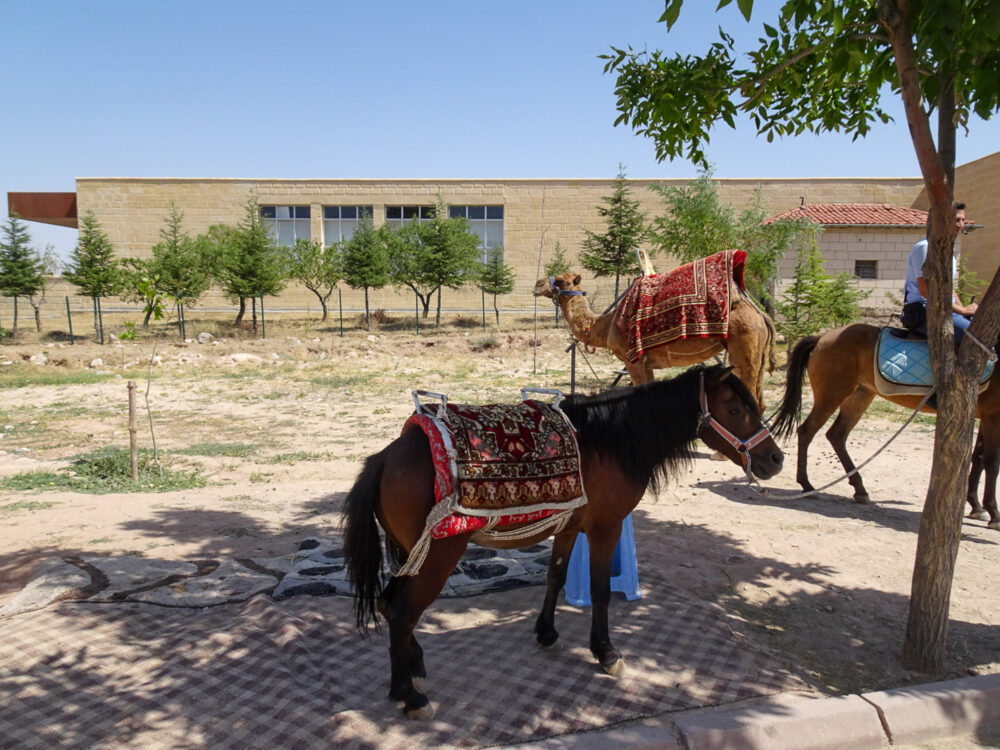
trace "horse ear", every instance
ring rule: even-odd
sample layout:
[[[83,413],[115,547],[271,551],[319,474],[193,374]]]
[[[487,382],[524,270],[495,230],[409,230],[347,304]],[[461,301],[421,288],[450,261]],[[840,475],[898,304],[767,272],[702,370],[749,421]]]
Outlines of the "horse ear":
[[[574,287],[575,286],[579,286],[582,280],[582,276],[578,273],[573,280]]]

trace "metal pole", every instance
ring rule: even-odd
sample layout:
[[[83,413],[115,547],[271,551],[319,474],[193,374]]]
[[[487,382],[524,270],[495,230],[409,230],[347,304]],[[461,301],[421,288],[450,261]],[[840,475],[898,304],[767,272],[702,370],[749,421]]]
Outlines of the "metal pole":
[[[98,297],[95,297],[96,307],[98,315],[100,343],[103,347],[104,343],[103,320],[103,315],[102,308],[99,295]]]
[[[72,322],[70,306],[68,295],[66,295],[65,299],[69,330],[70,344],[73,345],[74,343],[74,338],[72,326]]]
[[[576,358],[577,346],[575,341],[571,348],[571,386],[570,390],[571,394],[575,394],[575,387],[576,377],[575,373],[576,369]]]
[[[131,380],[127,382],[128,396],[129,423],[130,447],[131,475],[133,481],[138,481],[137,452],[137,436],[135,395],[136,383]]]
[[[415,291],[415,330],[418,335],[419,333],[419,299]]]
[[[343,337],[344,333],[343,315],[342,294],[341,290],[338,286],[338,299],[340,322],[340,336]]]
[[[486,328],[486,319],[485,296],[485,288],[481,286],[482,300],[482,325],[484,332]]]

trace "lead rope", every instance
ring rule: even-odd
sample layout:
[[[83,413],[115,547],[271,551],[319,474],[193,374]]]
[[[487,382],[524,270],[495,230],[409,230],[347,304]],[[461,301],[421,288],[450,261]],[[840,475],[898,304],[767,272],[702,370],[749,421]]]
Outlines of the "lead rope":
[[[819,488],[797,494],[787,498],[783,497],[782,500],[795,500],[815,495],[844,480],[857,473],[889,446],[915,418],[933,394],[937,388],[931,388],[923,398],[905,423],[874,453],[862,463],[849,472]],[[768,488],[760,488],[759,482],[757,490],[761,494],[767,496],[769,492]]]

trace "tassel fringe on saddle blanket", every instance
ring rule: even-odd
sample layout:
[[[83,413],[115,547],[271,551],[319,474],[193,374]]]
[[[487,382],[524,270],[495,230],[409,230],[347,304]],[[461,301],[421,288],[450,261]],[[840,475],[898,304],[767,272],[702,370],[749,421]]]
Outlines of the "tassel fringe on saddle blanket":
[[[579,451],[575,431],[564,413],[556,406],[529,399],[519,404],[465,405],[449,404],[444,396],[435,413],[419,402],[418,395],[437,395],[415,390],[416,412],[406,421],[401,432],[419,428],[428,436],[435,473],[434,487],[436,503],[428,517],[423,534],[396,575],[416,575],[425,560],[432,540],[469,532],[477,532],[473,539],[508,541],[530,537],[547,529],[562,530],[573,511],[587,502],[580,470]],[[515,529],[503,530],[506,525],[529,524]]]
[[[683,265],[664,275],[644,276],[637,279],[629,289],[618,308],[615,323],[626,338],[628,346],[626,356],[631,363],[637,361],[644,352],[679,339],[693,337],[724,338],[728,336],[731,282],[735,282],[740,290],[744,290],[745,251],[730,249]]]

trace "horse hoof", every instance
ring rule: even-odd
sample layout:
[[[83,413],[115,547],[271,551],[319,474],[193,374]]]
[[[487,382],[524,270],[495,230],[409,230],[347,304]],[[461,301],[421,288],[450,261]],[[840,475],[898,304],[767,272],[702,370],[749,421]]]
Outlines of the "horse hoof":
[[[1000,530],[1000,521],[992,521],[988,524],[988,528],[995,530]]]
[[[989,516],[985,511],[971,511],[967,517],[973,520],[987,520]]]
[[[872,504],[870,497],[867,493],[862,495],[855,495],[854,502],[861,505],[865,505]]]
[[[408,719],[419,720],[429,720],[435,717],[435,711],[432,705],[428,702],[427,704],[421,707],[412,709],[408,708],[404,710],[405,715]]]
[[[602,665],[603,670],[608,674],[614,677],[621,677],[625,671],[625,663],[623,658],[618,658],[616,661],[608,665]]]

